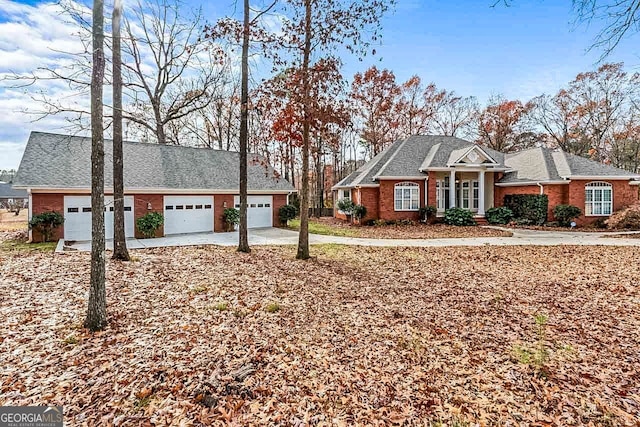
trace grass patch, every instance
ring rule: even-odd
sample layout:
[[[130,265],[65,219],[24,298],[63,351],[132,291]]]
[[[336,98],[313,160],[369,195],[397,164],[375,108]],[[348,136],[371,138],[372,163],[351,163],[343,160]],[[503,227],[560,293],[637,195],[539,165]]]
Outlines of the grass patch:
[[[265,309],[268,313],[273,313],[277,312],[281,310],[281,307],[279,303],[275,302],[272,302],[268,304]]]
[[[28,243],[23,241],[15,240],[9,240],[0,242],[0,251],[15,252],[35,252],[39,251],[44,252],[54,252],[58,242],[32,243]]]
[[[343,228],[331,226],[332,225],[317,222],[310,220],[309,223],[309,233],[313,234],[324,235],[328,235],[348,237],[353,237],[357,236],[357,232],[345,227]],[[296,230],[300,229],[300,219],[289,220],[289,228]]]
[[[226,302],[219,302],[213,305],[213,309],[219,311],[226,311],[228,308],[228,303]]]

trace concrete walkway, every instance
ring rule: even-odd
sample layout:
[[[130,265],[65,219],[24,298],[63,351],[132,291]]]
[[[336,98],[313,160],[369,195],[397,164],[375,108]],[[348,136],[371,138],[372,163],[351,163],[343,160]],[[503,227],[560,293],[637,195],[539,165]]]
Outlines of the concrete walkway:
[[[613,233],[591,232],[569,232],[528,230],[520,229],[503,229],[513,233],[513,237],[487,237],[432,239],[376,239],[344,237],[340,236],[310,235],[310,244],[339,244],[361,246],[394,247],[436,247],[459,246],[503,246],[526,245],[542,246],[575,245],[640,246],[640,238],[612,238],[607,236],[619,234],[631,234],[635,232],[619,232]],[[176,235],[151,239],[128,239],[127,244],[129,249],[141,249],[145,248],[204,245],[236,246],[238,242],[238,231],[228,233],[207,233]],[[290,230],[273,228],[251,229],[249,233],[249,245],[293,245],[298,243],[298,232]],[[62,252],[66,250],[90,251],[90,242],[78,242],[66,247],[61,239],[58,243],[56,252]],[[107,248],[112,250],[112,241],[107,240]]]

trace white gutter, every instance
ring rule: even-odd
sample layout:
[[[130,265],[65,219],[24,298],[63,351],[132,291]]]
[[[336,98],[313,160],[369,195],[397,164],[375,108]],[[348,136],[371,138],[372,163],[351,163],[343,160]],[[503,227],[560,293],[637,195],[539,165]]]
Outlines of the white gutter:
[[[539,182],[537,182],[537,184],[540,188],[540,195],[543,195],[544,193],[544,189],[543,185]]]
[[[565,179],[578,180],[636,180],[640,179],[640,176],[636,175],[622,176],[588,176],[571,175],[571,176],[561,177]]]
[[[493,185],[500,187],[521,186],[526,185],[530,186],[531,185],[541,185],[539,184],[550,185],[554,184],[561,185],[566,185],[570,183],[570,181],[566,181],[565,180],[561,181],[547,181],[543,182],[535,181],[510,182],[506,183],[496,183]]]
[[[159,188],[125,188],[125,194],[131,195],[134,194],[161,194],[165,195],[184,194],[201,194],[205,195],[228,194],[236,195],[240,193],[238,189],[181,189]],[[92,190],[88,187],[63,188],[41,187],[28,187],[32,192],[39,193],[49,193],[84,194],[88,193]],[[285,194],[296,192],[298,190],[249,190],[247,194],[254,195]],[[113,189],[109,187],[105,187],[105,193],[109,194],[113,193]],[[27,189],[24,187],[15,187],[19,189]]]
[[[27,187],[28,198],[29,196],[28,207],[28,221],[30,222],[32,218],[33,213],[32,202],[32,196],[31,189]],[[33,239],[32,238],[32,230],[30,226],[28,229],[28,243],[32,243]]]

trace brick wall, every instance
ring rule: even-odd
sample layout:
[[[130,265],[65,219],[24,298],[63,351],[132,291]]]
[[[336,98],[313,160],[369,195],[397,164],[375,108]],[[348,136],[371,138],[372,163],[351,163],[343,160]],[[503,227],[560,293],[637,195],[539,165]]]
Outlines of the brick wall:
[[[58,212],[64,216],[64,194],[48,194],[34,193],[32,196],[32,215],[48,212]],[[63,225],[54,230],[52,239],[55,240],[63,238],[64,234],[64,223]],[[37,230],[32,230],[32,240],[35,242],[41,242],[44,240],[42,235]]]
[[[273,197],[272,208],[273,206],[273,220],[272,222],[274,227],[280,227],[279,211],[280,207],[281,207],[287,204],[287,194],[274,194]]]
[[[638,190],[636,186],[631,186],[627,180],[597,180],[600,182],[606,182],[612,184],[613,194],[613,210],[614,212],[634,203],[638,201]],[[569,192],[568,203],[578,207],[584,212],[585,206],[585,186],[594,180],[572,180],[569,186]],[[592,223],[596,221],[600,218],[608,218],[599,216],[585,216],[583,215],[575,220],[578,225],[584,225]]]
[[[419,206],[423,206],[425,202],[424,198],[425,194],[425,180],[381,180],[379,190],[379,217],[382,219],[389,220],[410,219],[416,221],[420,220],[418,211],[395,211],[394,200],[394,185],[401,182],[412,182],[419,185],[419,198],[420,196]]]
[[[379,187],[361,187],[354,193],[357,193],[357,203],[365,206],[367,210],[366,216],[362,219],[362,223],[368,220],[374,220],[379,218],[379,202],[378,198],[379,192]]]
[[[428,182],[427,180],[428,188],[427,193],[428,201],[427,205],[430,206],[437,207],[437,197],[436,186],[438,177],[436,172],[430,171],[428,174]]]
[[[134,216],[135,238],[141,238],[145,237],[138,231],[135,221],[146,214],[152,212],[157,212],[164,215],[164,196],[159,194],[136,194],[134,197]],[[164,226],[160,226],[158,230],[156,230],[156,237],[160,237],[164,236]],[[149,209],[149,204],[151,205],[151,209]]]
[[[568,197],[569,185],[563,184],[552,184],[548,185],[543,185],[544,194],[548,196],[549,201],[547,215],[547,220],[550,221],[554,220],[553,214],[553,210],[556,205],[568,203]],[[527,194],[540,195],[540,187],[537,185],[524,185],[526,186],[495,187],[494,198],[495,207],[504,205],[504,196],[511,194]]]

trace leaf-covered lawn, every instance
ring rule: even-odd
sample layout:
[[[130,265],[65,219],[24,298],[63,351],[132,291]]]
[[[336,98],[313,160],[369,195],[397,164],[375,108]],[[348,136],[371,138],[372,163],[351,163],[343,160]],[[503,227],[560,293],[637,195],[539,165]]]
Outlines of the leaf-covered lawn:
[[[89,255],[81,253],[0,252],[0,405],[64,404],[68,425],[200,425],[204,424],[265,425],[477,425],[636,425],[640,420],[640,265],[635,248],[571,247],[375,248],[329,245],[312,247],[312,261],[294,261],[295,248],[255,248],[251,254],[239,254],[230,248],[204,247],[132,251],[135,261],[127,264],[108,262],[109,329],[92,337],[82,329],[89,275]],[[537,326],[536,319],[548,319]]]
[[[14,212],[9,212],[3,209],[0,209],[0,232],[11,232],[16,231],[27,230],[27,224],[28,210],[24,209],[20,211],[19,215],[16,216]]]
[[[332,218],[321,218],[319,219],[311,219],[309,223],[309,232],[313,234],[341,236],[349,237],[383,239],[428,239],[451,238],[488,237],[512,237],[512,232],[475,226],[468,226],[460,227],[441,224],[387,225],[377,226],[353,225],[347,222]],[[289,227],[295,230],[299,230],[299,219],[289,221]]]

